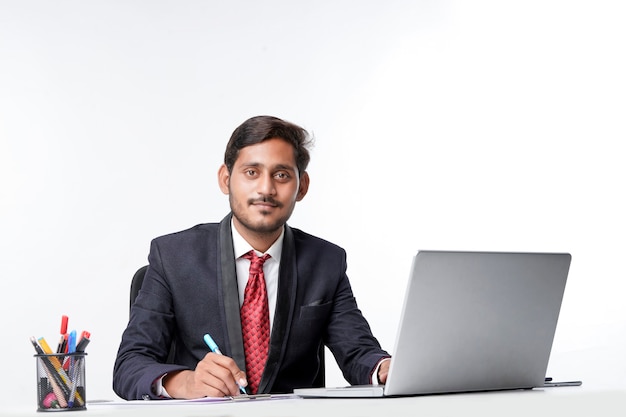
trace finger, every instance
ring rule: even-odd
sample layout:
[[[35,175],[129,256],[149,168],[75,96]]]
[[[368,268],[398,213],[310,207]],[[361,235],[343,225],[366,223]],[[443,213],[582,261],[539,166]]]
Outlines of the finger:
[[[248,384],[247,379],[245,372],[239,368],[234,360],[228,356],[220,355],[210,352],[205,357],[207,361],[211,361],[220,365],[220,366],[229,370],[232,376],[233,382],[234,380],[237,385],[245,388]]]
[[[240,371],[234,374],[233,376],[237,382],[237,383],[240,387],[244,388],[248,386],[247,378],[245,372],[240,370]]]
[[[240,370],[232,358],[212,353],[208,353],[202,361],[198,363],[197,369],[217,379],[218,380],[207,379],[206,383],[221,391],[226,395],[237,395],[241,393],[239,386],[241,385],[245,387],[247,383],[244,372]]]
[[[231,390],[228,385],[219,374],[227,375],[229,373],[218,370],[221,368],[215,368],[215,365],[210,366],[206,364],[199,363],[194,372],[194,379],[193,384],[195,393],[200,393],[204,396],[219,397],[232,395]]]

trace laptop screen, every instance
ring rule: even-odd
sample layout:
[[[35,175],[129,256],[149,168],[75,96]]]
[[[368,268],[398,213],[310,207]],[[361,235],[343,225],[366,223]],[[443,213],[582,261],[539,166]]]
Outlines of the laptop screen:
[[[407,289],[389,376],[385,390],[385,395],[397,395],[504,389],[530,388],[543,385],[571,259],[568,253],[457,252],[449,251],[421,251],[414,257]]]

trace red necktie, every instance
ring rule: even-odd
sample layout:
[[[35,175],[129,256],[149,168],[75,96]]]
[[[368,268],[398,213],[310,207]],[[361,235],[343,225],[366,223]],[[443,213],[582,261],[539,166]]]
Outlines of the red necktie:
[[[258,389],[261,377],[268,357],[270,333],[268,301],[263,269],[263,264],[271,256],[267,254],[260,259],[253,250],[241,257],[250,260],[249,278],[244,293],[244,300],[241,310],[241,314],[243,338],[246,361],[246,375],[252,394],[256,394]]]

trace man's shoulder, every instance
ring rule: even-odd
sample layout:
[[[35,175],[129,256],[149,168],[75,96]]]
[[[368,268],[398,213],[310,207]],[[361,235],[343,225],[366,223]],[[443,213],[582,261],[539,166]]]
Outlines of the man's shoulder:
[[[219,227],[219,223],[202,223],[191,227],[159,236],[154,239],[156,241],[161,241],[182,240],[191,239],[199,237],[203,237],[205,238],[218,233]]]
[[[322,238],[303,231],[297,228],[290,227],[294,237],[294,241],[298,244],[302,244],[306,245],[315,246],[329,250],[344,252],[344,249],[337,244]]]

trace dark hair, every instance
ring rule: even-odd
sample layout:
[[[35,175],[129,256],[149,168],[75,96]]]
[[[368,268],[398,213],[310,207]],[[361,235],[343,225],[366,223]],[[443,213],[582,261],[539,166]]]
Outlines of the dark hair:
[[[310,160],[309,148],[312,146],[313,139],[306,130],[299,126],[272,116],[256,116],[247,120],[234,130],[227,145],[224,157],[224,162],[229,172],[232,172],[233,167],[241,149],[247,146],[253,145],[272,138],[279,138],[289,143],[293,146],[296,163],[300,177],[305,172]]]

